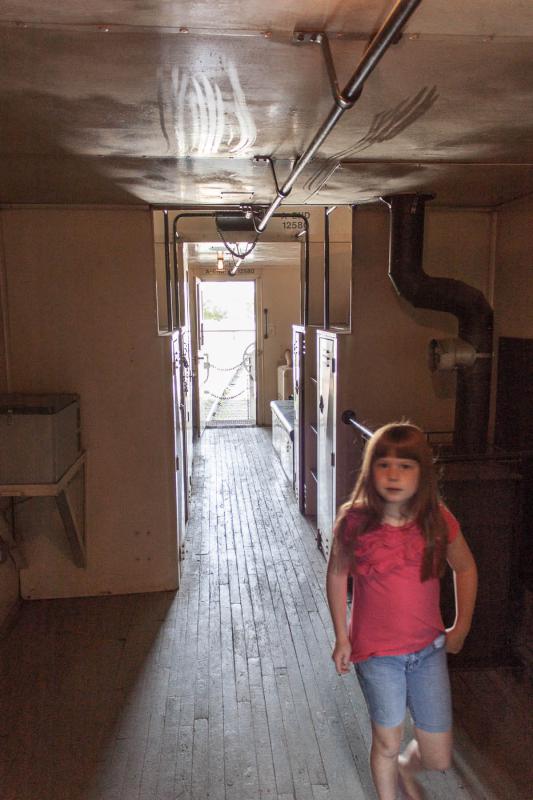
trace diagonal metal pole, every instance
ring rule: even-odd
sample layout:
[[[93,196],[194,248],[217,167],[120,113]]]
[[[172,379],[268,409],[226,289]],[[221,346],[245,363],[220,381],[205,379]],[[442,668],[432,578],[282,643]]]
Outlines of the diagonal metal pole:
[[[297,179],[347,109],[352,107],[361,93],[365,81],[422,0],[398,0],[381,27],[371,41],[364,53],[354,73],[341,94],[342,103],[335,102],[328,116],[306,150],[297,161],[284,185],[278,189],[276,197],[256,227],[257,232],[263,231],[272,215],[290,192]]]

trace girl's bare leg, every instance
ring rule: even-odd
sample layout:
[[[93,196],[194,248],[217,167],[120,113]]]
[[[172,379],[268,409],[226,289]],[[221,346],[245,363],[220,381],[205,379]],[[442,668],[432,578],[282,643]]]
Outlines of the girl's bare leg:
[[[396,800],[398,780],[398,758],[403,730],[403,726],[387,728],[372,722],[372,743],[370,757],[370,762],[373,779],[379,800]]]
[[[415,728],[415,738],[408,744],[403,753],[399,756],[398,765],[401,779],[409,800],[424,800],[424,794],[415,777],[417,773],[423,770],[437,770],[444,771],[450,766],[452,745],[452,731],[441,733],[431,733]]]

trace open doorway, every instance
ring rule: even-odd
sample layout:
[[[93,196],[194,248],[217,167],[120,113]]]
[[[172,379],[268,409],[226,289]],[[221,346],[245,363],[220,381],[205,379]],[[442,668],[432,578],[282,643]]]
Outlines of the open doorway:
[[[197,279],[197,304],[199,327],[199,372],[198,379],[200,428],[256,426],[257,416],[256,347],[256,314],[255,281],[204,281]]]

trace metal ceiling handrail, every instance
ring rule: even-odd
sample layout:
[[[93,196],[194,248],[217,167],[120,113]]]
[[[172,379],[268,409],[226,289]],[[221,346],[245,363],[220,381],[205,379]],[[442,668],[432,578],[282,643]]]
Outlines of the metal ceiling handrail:
[[[352,107],[359,97],[366,79],[378,63],[388,48],[395,40],[404,25],[415,11],[421,0],[398,0],[381,27],[370,42],[354,72],[341,94],[343,102],[339,103],[337,98],[328,116],[316,134],[305,152],[300,156],[282,187],[277,189],[277,195],[257,225],[256,230],[260,232],[264,230],[273,213],[288,195],[297,179],[347,109]]]

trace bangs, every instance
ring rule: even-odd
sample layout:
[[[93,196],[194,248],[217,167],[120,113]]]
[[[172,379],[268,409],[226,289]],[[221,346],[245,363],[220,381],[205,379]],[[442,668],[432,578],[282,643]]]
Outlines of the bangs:
[[[423,453],[427,448],[427,444],[424,436],[419,431],[411,429],[406,426],[403,426],[387,431],[376,444],[374,452],[374,459],[388,457],[413,460],[419,463],[424,462]]]

